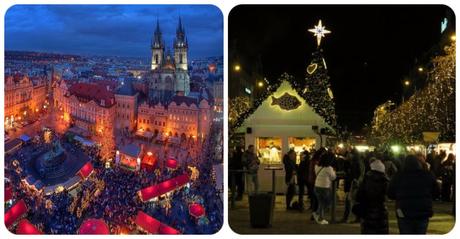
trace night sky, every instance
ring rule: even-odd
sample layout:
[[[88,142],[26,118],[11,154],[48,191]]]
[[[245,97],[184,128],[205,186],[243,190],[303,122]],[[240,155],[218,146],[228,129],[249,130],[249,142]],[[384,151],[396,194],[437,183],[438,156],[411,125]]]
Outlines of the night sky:
[[[264,75],[270,80],[277,79],[284,71],[302,80],[305,76],[305,70],[311,59],[311,53],[316,50],[316,39],[308,30],[322,20],[323,26],[332,31],[321,43],[328,67],[332,89],[334,93],[339,124],[347,127],[352,130],[358,130],[366,123],[370,123],[375,107],[389,99],[400,101],[402,92],[402,81],[417,66],[415,59],[427,58],[427,52],[440,42],[440,23],[449,9],[443,6],[406,7],[356,6],[241,6],[233,9],[229,17],[229,42],[231,57],[243,62],[245,70],[250,71],[257,59],[261,60]],[[229,65],[237,61],[230,59]]]
[[[150,45],[157,17],[159,20],[166,46],[173,49],[173,43],[179,16],[181,16],[189,42],[189,53],[191,58],[223,55],[223,16],[219,9],[210,5],[85,5],[15,5],[8,10],[5,17],[5,50],[20,50],[80,54],[123,56],[134,56],[147,57],[150,53]]]

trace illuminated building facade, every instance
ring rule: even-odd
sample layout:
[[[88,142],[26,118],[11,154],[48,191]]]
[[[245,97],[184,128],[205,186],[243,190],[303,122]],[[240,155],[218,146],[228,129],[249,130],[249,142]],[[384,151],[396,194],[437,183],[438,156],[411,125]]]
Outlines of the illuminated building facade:
[[[31,115],[34,111],[42,108],[46,100],[46,90],[45,81],[37,76],[34,80],[25,75],[19,74],[15,74],[13,75],[9,75],[5,77],[5,122],[5,126],[13,127],[13,122],[19,121],[26,118]]]
[[[66,121],[70,121],[75,126],[86,131],[90,134],[101,134],[104,132],[113,132],[113,125],[116,113],[116,106],[114,93],[105,87],[92,83],[76,83],[69,86],[65,83],[61,83],[55,89],[55,104],[62,112],[62,118]]]
[[[211,122],[212,112],[211,106],[207,100],[202,98],[197,99],[195,98],[183,96],[174,96],[170,102],[166,105],[159,103],[153,105],[143,102],[138,109],[138,122],[137,126],[139,131],[149,131],[157,134],[161,133],[167,136],[174,136],[183,138],[196,137],[202,138],[208,134]]]

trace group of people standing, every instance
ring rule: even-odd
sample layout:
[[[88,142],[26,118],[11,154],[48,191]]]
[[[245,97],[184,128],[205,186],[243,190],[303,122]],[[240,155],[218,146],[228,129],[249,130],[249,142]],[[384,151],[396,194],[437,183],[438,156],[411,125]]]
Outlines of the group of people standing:
[[[342,222],[360,223],[362,234],[389,234],[388,212],[386,204],[388,200],[394,201],[396,217],[400,234],[426,234],[429,222],[429,218],[433,216],[433,200],[453,201],[455,193],[455,155],[443,152],[437,153],[433,152],[426,157],[420,153],[410,152],[404,155],[395,155],[388,151],[380,152],[359,152],[355,149],[334,151],[323,148],[311,151],[305,150],[300,153],[300,161],[297,165],[297,153],[292,149],[285,154],[282,161],[285,169],[286,197],[286,209],[305,211],[303,196],[306,190],[310,203],[311,219],[321,225],[329,224],[325,215],[333,200],[333,196],[339,186],[339,180],[343,180],[343,189],[345,193],[344,212]],[[236,174],[248,175],[256,193],[259,187],[257,173],[260,162],[254,151],[254,146],[250,145],[246,151],[237,150],[232,161],[242,165],[231,165],[247,169]],[[244,177],[236,177],[237,200],[241,200],[244,189]],[[354,220],[349,221],[351,215],[355,215]],[[293,200],[298,193],[298,201]]]

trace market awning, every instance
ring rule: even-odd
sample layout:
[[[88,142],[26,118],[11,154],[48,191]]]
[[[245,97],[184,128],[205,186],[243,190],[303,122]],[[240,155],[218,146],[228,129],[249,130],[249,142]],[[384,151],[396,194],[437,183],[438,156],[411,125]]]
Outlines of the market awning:
[[[134,133],[138,136],[144,137],[148,139],[151,139],[153,136],[154,135],[153,132],[147,131],[139,131],[139,130]]]
[[[145,231],[150,234],[158,234],[161,223],[159,221],[152,217],[141,211],[138,211],[138,213],[135,220],[135,223]]]
[[[12,187],[10,186],[9,186],[4,189],[5,193],[4,191],[5,198],[4,200],[5,202],[11,200],[13,195],[11,194],[13,194],[12,191]]]
[[[23,220],[19,221],[16,231],[16,234],[26,234],[31,235],[44,234],[39,230],[31,223],[26,219],[21,219]]]
[[[133,158],[138,158],[141,152],[141,148],[138,146],[134,144],[129,144],[124,146],[119,150],[120,154],[123,154]]]
[[[183,174],[183,175],[176,177],[158,184],[141,189],[138,193],[139,193],[142,201],[148,201],[152,199],[167,193],[183,186],[189,181],[189,175],[187,174]]]
[[[150,152],[149,152],[143,156],[141,163],[141,168],[149,171],[153,171],[157,163],[157,158]]]
[[[18,138],[20,139],[26,143],[30,141],[31,139],[31,137],[25,134],[23,134]]]
[[[93,167],[91,163],[92,162],[87,162],[79,171],[79,173],[83,179],[87,178],[93,171]]]
[[[196,218],[200,218],[204,216],[205,214],[205,210],[203,206],[197,203],[193,203],[189,205],[189,214],[194,217]]]
[[[172,235],[182,234],[178,230],[164,224],[161,224],[159,230],[159,234]]]
[[[95,145],[95,142],[94,142],[90,140],[85,139],[77,135],[77,136],[74,137],[74,141],[75,140],[79,142],[83,145],[89,147],[91,147]]]
[[[5,213],[4,218],[5,222],[5,226],[8,228],[14,224],[14,222],[15,222],[24,215],[26,214],[28,209],[23,199],[22,199],[19,201],[14,205]]]
[[[178,165],[178,164],[177,160],[173,158],[169,158],[166,162],[166,167],[170,168],[171,169],[177,169]]]
[[[86,219],[81,225],[78,231],[79,234],[110,234],[110,231],[108,225],[101,219]]]
[[[20,147],[23,143],[23,141],[21,139],[17,138],[10,140],[9,141],[5,143],[5,153],[11,153]]]

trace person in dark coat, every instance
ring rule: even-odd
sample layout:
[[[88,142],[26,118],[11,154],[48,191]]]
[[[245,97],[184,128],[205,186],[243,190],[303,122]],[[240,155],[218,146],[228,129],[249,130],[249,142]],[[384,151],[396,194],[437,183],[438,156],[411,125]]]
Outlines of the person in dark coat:
[[[389,185],[388,194],[388,198],[395,200],[396,206],[396,213],[400,234],[426,234],[427,228],[428,228],[429,218],[433,216],[433,204],[432,206],[433,197],[436,197],[439,193],[439,189],[436,180],[432,174],[424,170],[419,160],[413,155],[408,155],[405,159],[402,169],[395,174],[391,180]]]
[[[305,187],[307,186],[308,176],[309,157],[309,153],[305,148],[304,150],[301,154],[301,160],[298,166],[297,171],[297,179],[299,190],[299,200],[298,198],[299,205],[299,209],[301,212],[304,208],[303,200],[303,196],[305,192]]]
[[[440,173],[442,182],[441,191],[441,197],[442,201],[449,202],[452,200],[452,186],[455,179],[454,176],[454,166],[455,156],[451,153],[450,153],[445,161],[441,163],[441,168]]]
[[[243,170],[244,166],[242,160],[243,153],[243,149],[241,146],[237,146],[233,155],[232,162],[232,169],[237,170]],[[237,194],[236,200],[240,201],[242,198],[244,191],[244,180],[244,175],[242,172],[238,172],[234,174],[235,179],[235,183]]]
[[[295,175],[297,170],[297,166],[295,162],[296,157],[296,153],[295,151],[291,149],[285,154],[283,158],[283,162],[285,170],[285,182],[287,186],[286,201],[286,207],[288,210],[292,209],[291,204],[291,202],[295,194]]]
[[[374,160],[370,165],[370,169],[366,174],[358,190],[356,201],[362,206],[361,223],[361,234],[389,234],[388,213],[385,204],[385,199],[389,181],[385,174],[385,165],[379,160]]]

